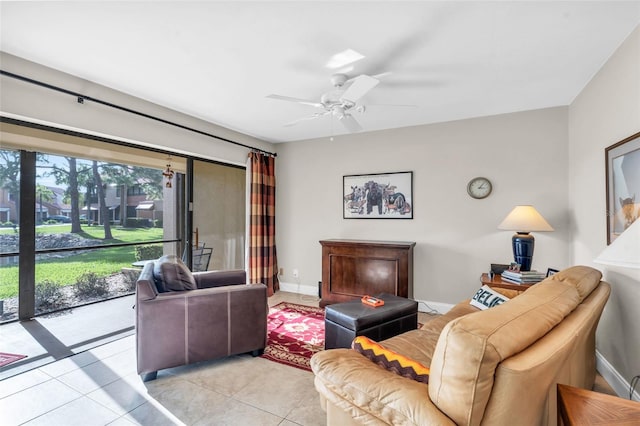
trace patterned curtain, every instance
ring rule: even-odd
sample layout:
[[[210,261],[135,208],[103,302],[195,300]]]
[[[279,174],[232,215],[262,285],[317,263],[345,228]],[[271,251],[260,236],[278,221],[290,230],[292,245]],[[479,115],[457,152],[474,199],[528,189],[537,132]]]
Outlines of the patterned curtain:
[[[268,295],[270,296],[279,289],[278,274],[275,240],[275,157],[257,152],[249,153],[250,171],[249,212],[248,253],[248,263],[249,283],[264,283],[268,288]]]

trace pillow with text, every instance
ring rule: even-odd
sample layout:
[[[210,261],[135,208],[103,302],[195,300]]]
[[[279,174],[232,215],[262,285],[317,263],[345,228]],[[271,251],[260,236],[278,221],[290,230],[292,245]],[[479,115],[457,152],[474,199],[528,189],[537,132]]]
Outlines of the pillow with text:
[[[486,285],[482,286],[472,298],[470,302],[471,305],[483,310],[496,306],[510,300],[510,299]]]

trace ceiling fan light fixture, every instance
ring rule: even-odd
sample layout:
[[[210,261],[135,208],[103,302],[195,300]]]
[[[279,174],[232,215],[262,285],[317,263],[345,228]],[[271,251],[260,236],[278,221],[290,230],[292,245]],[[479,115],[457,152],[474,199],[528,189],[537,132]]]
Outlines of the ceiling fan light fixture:
[[[325,107],[340,103],[342,95],[345,91],[341,89],[336,89],[338,90],[334,90],[324,93],[321,97],[321,102]]]
[[[364,58],[365,56],[351,49],[347,49],[332,56],[325,66],[330,69],[337,69],[347,65],[355,62]]]
[[[331,82],[335,88],[322,94],[319,102],[275,94],[267,95],[268,98],[298,103],[299,104],[313,106],[323,110],[308,117],[303,117],[292,122],[285,124],[286,128],[292,126],[304,121],[315,119],[324,116],[329,115],[333,127],[333,118],[337,119],[346,130],[351,133],[363,131],[363,127],[358,122],[353,115],[353,112],[364,113],[367,108],[362,104],[358,104],[358,101],[381,82],[376,78],[363,74],[351,78],[347,75],[341,72],[336,72],[331,77]]]
[[[342,88],[343,85],[348,81],[348,77],[346,74],[342,73],[336,73],[331,76],[330,80],[334,87],[338,88]]]

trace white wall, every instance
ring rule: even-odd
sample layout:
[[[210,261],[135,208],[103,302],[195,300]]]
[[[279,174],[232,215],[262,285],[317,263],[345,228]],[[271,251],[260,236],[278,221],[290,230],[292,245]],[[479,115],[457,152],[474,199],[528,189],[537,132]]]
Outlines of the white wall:
[[[8,116],[23,117],[30,121],[40,121],[131,142],[138,145],[167,149],[171,151],[234,164],[245,165],[248,149],[184,130],[152,120],[120,111],[88,101],[83,104],[78,103],[75,97],[30,84],[5,76],[0,76],[0,109],[2,114]],[[182,114],[143,100],[5,53],[0,51],[0,61],[3,70],[20,75],[151,115],[155,116],[257,148],[273,151],[273,145],[240,133]]]
[[[638,323],[640,300],[640,270],[602,267],[591,262],[606,247],[605,148],[640,131],[640,26],[632,34],[584,89],[569,108],[569,187],[573,237],[572,248],[572,263],[591,265],[604,271],[605,279],[612,284],[612,293],[599,324],[597,335],[597,348],[600,353],[627,384],[634,375],[640,374],[640,327]]]
[[[277,241],[279,266],[286,270],[280,281],[287,283],[300,283],[312,294],[321,278],[321,248],[318,240],[333,238],[415,241],[414,297],[421,300],[454,303],[471,296],[478,286],[480,273],[488,271],[490,263],[512,262],[511,232],[498,230],[497,226],[516,204],[533,204],[557,231],[550,233],[537,233],[533,267],[545,271],[549,266],[558,269],[569,266],[570,230],[568,226],[567,108],[548,109],[430,125],[336,137],[334,141],[323,139],[277,145]],[[414,220],[342,219],[342,175],[390,172],[414,171]],[[493,193],[485,200],[474,200],[467,195],[466,185],[475,176],[487,176],[493,183]],[[292,276],[292,269],[299,269],[299,280]]]

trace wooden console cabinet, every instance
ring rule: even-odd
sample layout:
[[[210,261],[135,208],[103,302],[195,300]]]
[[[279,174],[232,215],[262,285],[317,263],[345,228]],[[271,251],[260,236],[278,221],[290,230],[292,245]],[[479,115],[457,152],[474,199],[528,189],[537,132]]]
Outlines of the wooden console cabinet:
[[[413,249],[416,242],[400,242],[357,240],[329,239],[320,241],[322,248],[322,281],[320,306],[324,307],[328,304],[350,301],[360,298],[364,295],[374,295],[380,293],[387,293],[402,297],[413,298]]]

